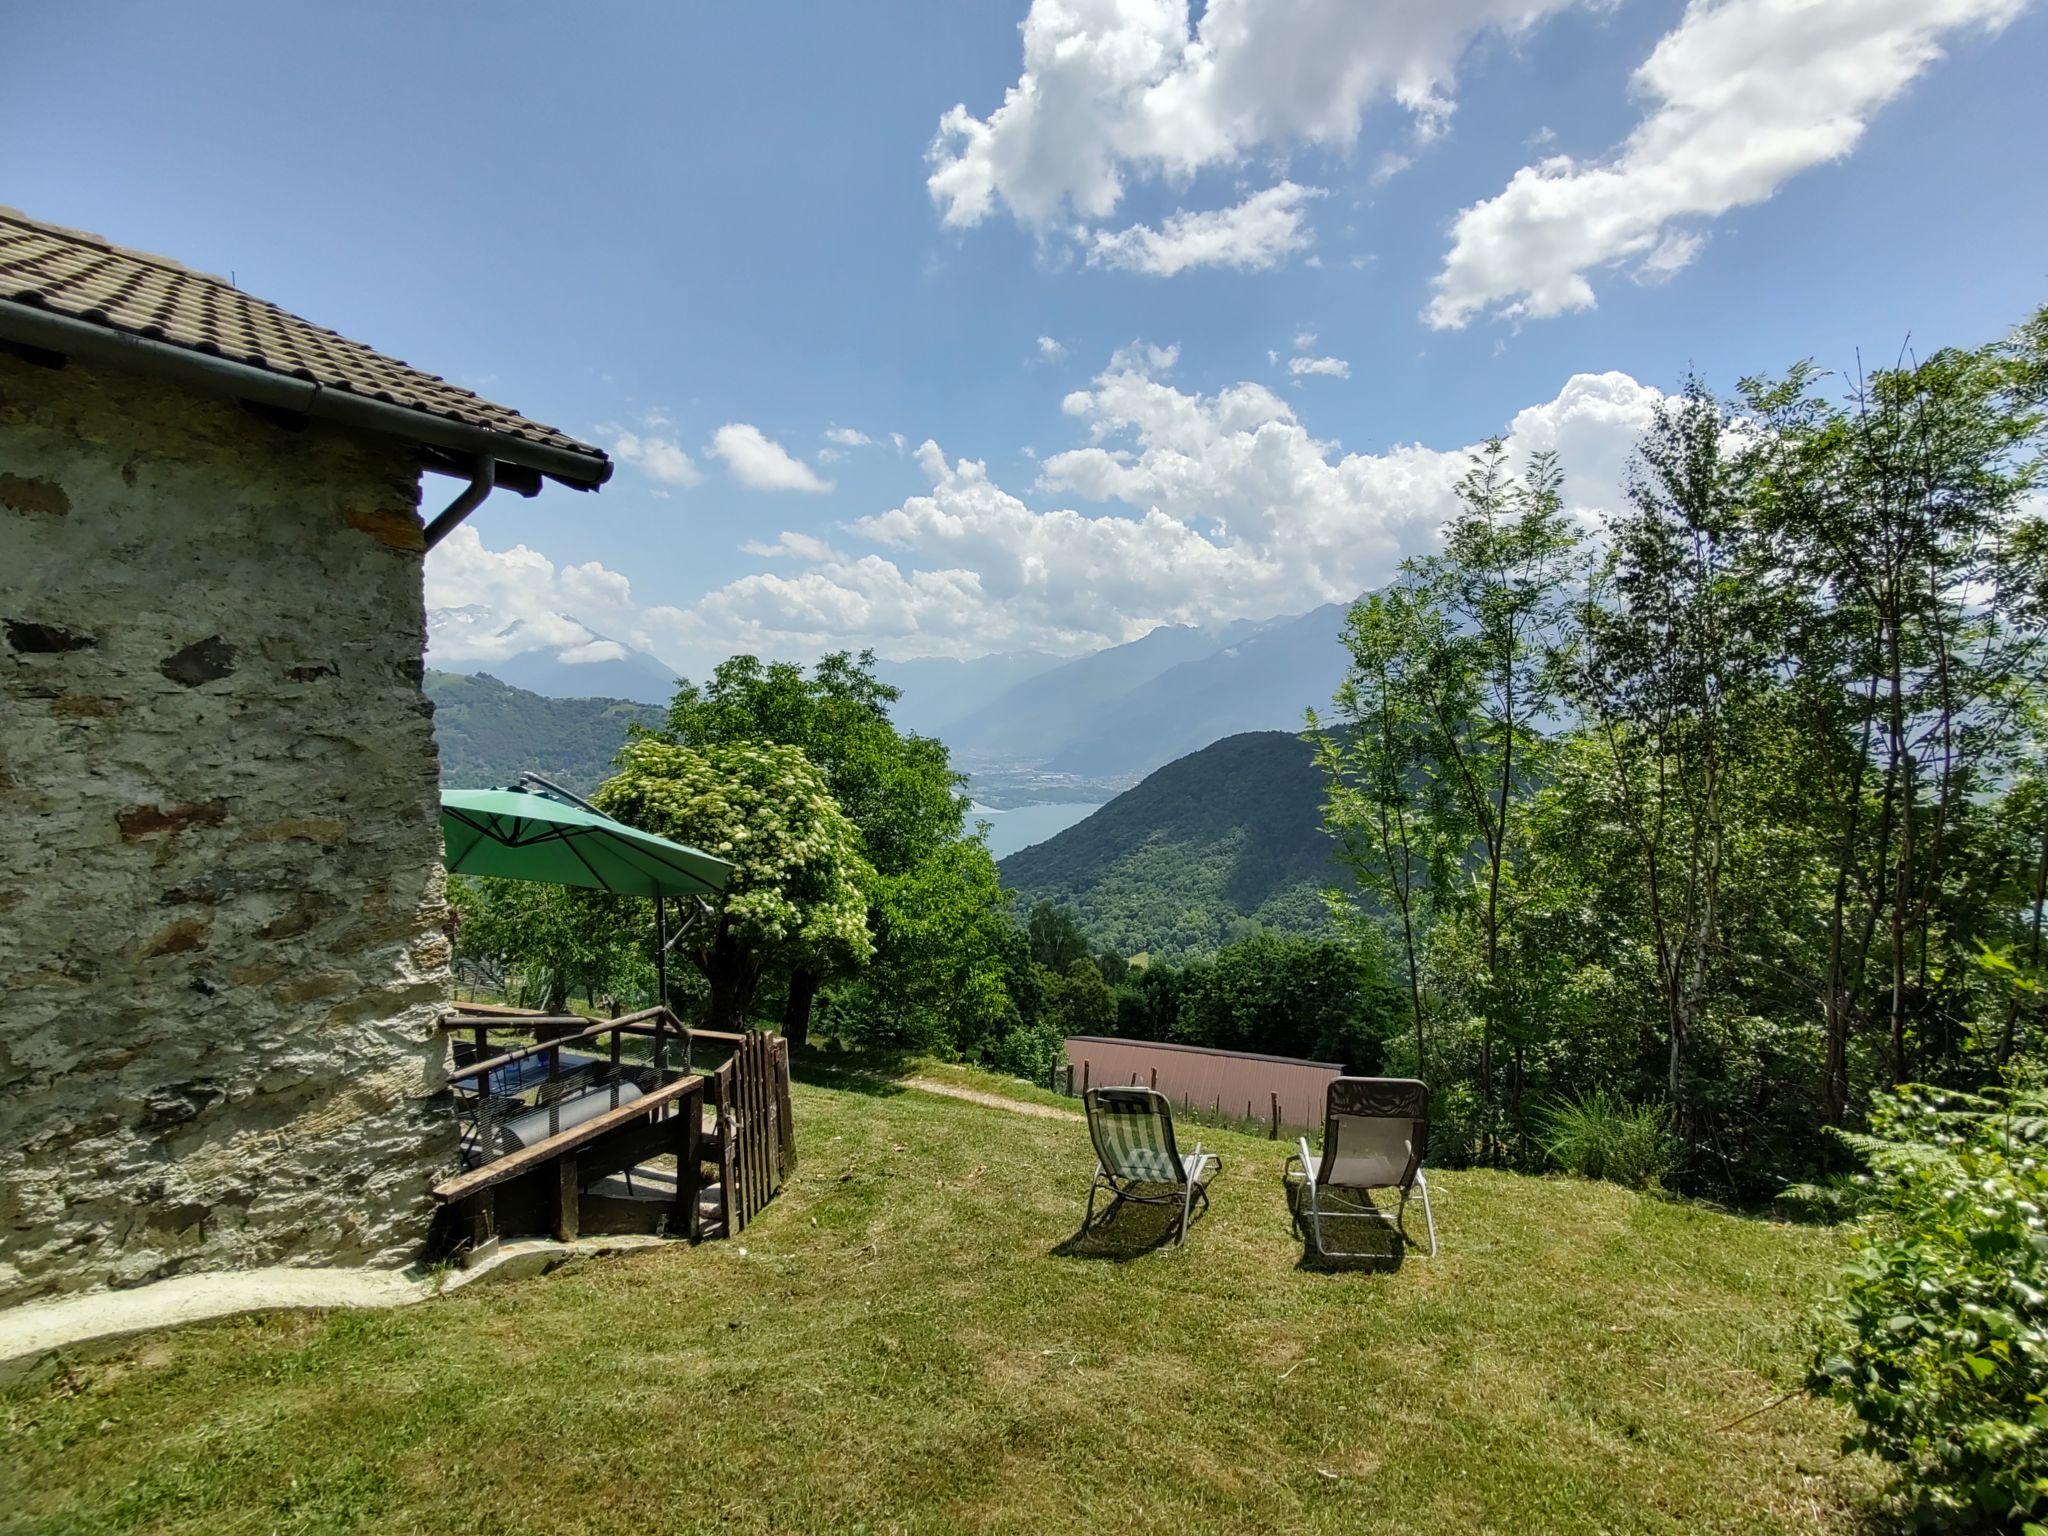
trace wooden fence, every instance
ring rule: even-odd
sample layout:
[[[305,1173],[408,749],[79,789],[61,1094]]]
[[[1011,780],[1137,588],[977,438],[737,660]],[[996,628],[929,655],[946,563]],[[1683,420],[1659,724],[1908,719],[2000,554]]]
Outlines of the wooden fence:
[[[783,1186],[796,1164],[790,1096],[789,1045],[781,1036],[757,1033],[726,1037],[698,1030],[696,1039],[734,1041],[732,1056],[709,1077],[718,1130],[704,1148],[707,1163],[715,1167],[721,1209],[716,1219],[724,1236],[736,1236]]]

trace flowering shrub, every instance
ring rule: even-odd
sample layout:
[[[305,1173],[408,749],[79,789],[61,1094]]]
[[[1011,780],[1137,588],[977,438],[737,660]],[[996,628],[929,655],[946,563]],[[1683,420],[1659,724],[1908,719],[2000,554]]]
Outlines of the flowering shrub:
[[[803,751],[791,745],[759,742],[683,747],[649,735],[630,740],[618,757],[619,771],[598,790],[593,800],[608,815],[717,855],[735,865],[714,924],[701,925],[690,934],[689,951],[712,985],[712,1014],[722,1022],[740,1019],[764,968],[771,964],[803,964],[826,973],[862,964],[872,952],[864,887],[873,880],[854,828]]]
[[[2048,1093],[2030,1091],[1979,1097],[1910,1086],[1876,1107],[1871,1135],[1845,1137],[1869,1166],[1854,1254],[1842,1286],[1825,1311],[1811,1387],[1847,1403],[1861,1422],[1849,1442],[1899,1465],[1921,1525],[1954,1530],[2016,1530],[2047,1536],[2048,1454],[2048,1163]]]

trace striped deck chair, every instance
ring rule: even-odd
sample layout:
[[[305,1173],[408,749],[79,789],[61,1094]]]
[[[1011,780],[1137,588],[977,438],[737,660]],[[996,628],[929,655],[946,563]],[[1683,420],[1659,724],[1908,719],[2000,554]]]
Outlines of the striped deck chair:
[[[1155,1089],[1136,1087],[1091,1088],[1084,1096],[1090,1133],[1097,1158],[1097,1171],[1090,1186],[1083,1233],[1094,1225],[1096,1195],[1105,1189],[1114,1197],[1102,1217],[1106,1222],[1125,1201],[1180,1208],[1175,1243],[1183,1244],[1197,1204],[1205,1210],[1209,1201],[1205,1185],[1221,1170],[1221,1159],[1197,1146],[1188,1154],[1178,1152],[1169,1101]]]
[[[1328,1257],[1376,1257],[1358,1250],[1332,1250],[1325,1241],[1325,1222],[1363,1219],[1384,1223],[1387,1219],[1371,1199],[1371,1191],[1384,1188],[1400,1190],[1400,1204],[1392,1224],[1406,1243],[1402,1221],[1411,1190],[1420,1190],[1433,1258],[1438,1250],[1423,1161],[1427,1149],[1429,1091],[1419,1080],[1342,1077],[1329,1082],[1322,1153],[1312,1153],[1304,1136],[1297,1153],[1289,1155],[1286,1178],[1298,1183],[1297,1222],[1311,1231],[1317,1250]]]

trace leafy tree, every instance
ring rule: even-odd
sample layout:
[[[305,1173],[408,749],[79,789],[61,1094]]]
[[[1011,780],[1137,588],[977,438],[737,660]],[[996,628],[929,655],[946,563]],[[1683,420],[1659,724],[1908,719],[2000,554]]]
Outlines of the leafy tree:
[[[1113,1034],[1116,1020],[1116,1001],[1113,992],[1092,959],[1085,956],[1074,961],[1049,990],[1055,1000],[1055,1013],[1063,1034],[1097,1036]]]
[[[2042,638],[2038,568],[2039,514],[2027,501],[2037,479],[2042,425],[2037,318],[2013,340],[1972,351],[1949,349],[1855,381],[1845,401],[1827,401],[1810,366],[1745,388],[1761,431],[1754,511],[1770,555],[1748,578],[1785,593],[1785,668],[1813,744],[1794,806],[1830,865],[1827,929],[1819,980],[1827,1042],[1821,1109],[1829,1123],[1840,1124],[1848,1107],[1850,1034],[1872,1008],[1884,1019],[1886,1076],[1896,1084],[1913,1071],[1915,1033],[1943,1043],[1961,1038],[1960,1020],[1939,1015],[1956,994],[1941,987],[1944,893],[1974,808],[2008,765],[2015,705],[2039,685]]]
[[[1064,974],[1076,963],[1091,958],[1089,944],[1069,910],[1042,901],[1031,909],[1027,921],[1031,957],[1034,962],[1054,972]]]
[[[595,1004],[602,996],[652,992],[653,968],[640,902],[599,892],[510,879],[456,876],[449,878],[448,895],[457,917],[457,946],[464,956],[492,961],[515,973],[520,983],[517,995],[525,1005],[560,1014],[576,994]]]
[[[1116,991],[1116,1020],[1113,1033],[1128,1038],[1168,1042],[1180,1039],[1180,1011],[1189,971],[1155,963],[1135,970]]]
[[[902,880],[919,864],[961,839],[962,818],[968,803],[941,741],[897,731],[887,712],[900,692],[875,678],[873,654],[826,656],[811,669],[740,655],[721,663],[707,684],[679,683],[662,736],[690,748],[742,742],[775,742],[801,748],[855,828],[863,857],[881,881]],[[799,1045],[807,1038],[812,1008],[826,973],[799,962],[788,971],[783,1029]],[[877,913],[878,964],[885,968],[915,962],[890,950],[890,928]],[[957,860],[945,858],[925,878],[926,888],[940,870],[961,868]],[[869,890],[878,907],[884,898],[879,884]]]
[[[1312,710],[1308,722],[1318,765],[1327,780],[1322,823],[1337,844],[1336,858],[1352,874],[1353,887],[1333,886],[1326,895],[1334,913],[1351,925],[1385,916],[1398,936],[1408,994],[1418,1072],[1427,1072],[1426,1014],[1421,977],[1421,944],[1428,902],[1458,851],[1445,834],[1459,824],[1455,803],[1443,797],[1448,781],[1428,770],[1433,715],[1429,675],[1451,640],[1443,614],[1407,587],[1363,597],[1349,612],[1342,638],[1351,660],[1332,704],[1341,730],[1324,730]]]
[[[1562,508],[1562,477],[1553,455],[1538,454],[1520,478],[1510,472],[1505,442],[1496,438],[1480,449],[1458,486],[1459,507],[1445,529],[1443,552],[1411,568],[1419,599],[1442,618],[1420,634],[1429,648],[1415,662],[1425,677],[1430,770],[1446,783],[1438,837],[1473,848],[1476,866],[1469,898],[1477,912],[1487,982],[1478,999],[1482,1022],[1479,1080],[1482,1119],[1491,1119],[1497,1041],[1507,1040],[1514,1054],[1509,1099],[1518,1109],[1526,1077],[1526,1039],[1513,1005],[1519,988],[1503,966],[1520,803],[1540,779],[1548,745],[1542,730],[1557,706],[1556,666],[1581,565],[1579,541]]]
[[[822,975],[861,965],[872,953],[865,892],[875,876],[859,850],[854,829],[801,749],[785,744],[716,744],[697,750],[647,735],[630,741],[619,755],[619,770],[592,798],[605,813],[635,826],[705,849],[735,863],[733,874],[714,916],[689,930],[688,953],[710,987],[709,1017],[718,1027],[743,1027],[764,972],[772,966],[803,968]]]
[[[1675,1112],[1684,1106],[1682,1067],[1686,1047],[1704,1007],[1719,932],[1721,885],[1730,852],[1730,797],[1743,730],[1768,679],[1759,631],[1763,614],[1751,581],[1753,536],[1743,514],[1747,459],[1719,402],[1695,379],[1677,399],[1662,404],[1636,451],[1626,509],[1612,521],[1605,565],[1587,592],[1567,690],[1599,752],[1581,758],[1593,771],[1580,789],[1598,798],[1626,847],[1628,874],[1642,901],[1638,919],[1651,953],[1667,1045],[1666,1092]]]
[[[1186,977],[1175,1035],[1191,1044],[1337,1061],[1367,1072],[1379,1065],[1381,1037],[1397,1024],[1399,1004],[1387,986],[1374,949],[1335,941],[1263,934],[1220,950],[1212,962]]]
[[[833,1034],[860,1044],[935,1053],[992,1056],[1003,1039],[1028,1021],[1013,992],[1013,977],[1028,965],[1024,935],[1011,916],[991,858],[979,840],[961,839],[943,845],[903,874],[879,877],[873,911],[877,952],[892,963],[874,963],[838,990],[830,1003]]]

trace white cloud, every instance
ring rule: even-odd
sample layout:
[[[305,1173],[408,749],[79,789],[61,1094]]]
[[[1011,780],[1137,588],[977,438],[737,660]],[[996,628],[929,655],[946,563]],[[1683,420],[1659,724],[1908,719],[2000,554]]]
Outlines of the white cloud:
[[[650,435],[646,436],[620,431],[613,436],[612,451],[616,458],[637,468],[652,478],[666,485],[693,486],[701,483],[702,473],[692,459],[673,439]]]
[[[828,428],[823,435],[828,442],[843,448],[853,448],[869,445],[872,440],[865,434],[856,429],[834,426]]]
[[[746,487],[763,490],[791,490],[817,494],[832,491],[832,484],[754,426],[746,423],[729,423],[717,429],[706,452],[723,462],[732,476]]]
[[[753,548],[788,569],[748,576],[658,619],[664,636],[710,653],[732,646],[795,654],[869,643],[888,655],[968,655],[1021,646],[1073,652],[1136,637],[1157,623],[1273,616],[1352,596],[1391,577],[1402,558],[1432,549],[1471,449],[1397,445],[1382,452],[1344,454],[1314,437],[1283,398],[1253,382],[1206,394],[1178,389],[1164,378],[1175,351],[1132,345],[1090,385],[1062,401],[1086,444],[1045,459],[1033,495],[1117,504],[1114,510],[1039,509],[992,478],[985,462],[951,457],[929,440],[915,451],[931,490],[849,524],[845,532],[881,552],[858,555],[798,533]],[[1553,399],[1518,413],[1507,429],[1516,462],[1543,448],[1562,455],[1573,509],[1587,519],[1615,503],[1627,456],[1660,394],[1623,374],[1575,375]]]
[[[1210,0],[1192,25],[1188,0],[1035,0],[1022,25],[1023,69],[998,106],[982,119],[959,104],[944,114],[928,153],[928,189],[948,226],[975,226],[1000,208],[1042,233],[1072,218],[1091,225],[1115,214],[1132,179],[1155,178],[1182,185],[1204,168],[1241,166],[1255,155],[1303,144],[1348,147],[1357,140],[1368,108],[1388,99],[1408,111],[1411,138],[1422,143],[1439,135],[1452,110],[1456,66],[1474,39],[1490,30],[1515,36],[1575,0],[1440,0],[1396,6],[1364,4],[1361,0]]]
[[[557,659],[563,663],[573,665],[625,660],[629,653],[626,647],[618,642],[609,640],[592,640],[557,652]]]
[[[750,540],[741,545],[742,552],[763,559],[794,558],[818,562],[837,558],[836,552],[828,542],[815,536],[794,530],[784,530],[772,541]]]
[[[1325,376],[1343,379],[1350,377],[1350,366],[1347,360],[1334,357],[1316,357],[1296,356],[1289,361],[1289,371],[1294,377]]]
[[[966,655],[1030,647],[1070,653],[1138,637],[1156,624],[1270,617],[1352,597],[1391,578],[1403,558],[1433,549],[1471,448],[1397,444],[1376,452],[1346,452],[1319,438],[1276,391],[1249,381],[1206,394],[1171,382],[1177,349],[1133,343],[1061,406],[1077,445],[1043,459],[1031,487],[1008,488],[984,464],[923,441],[914,456],[929,489],[842,526],[832,538],[793,528],[744,546],[767,565],[683,605],[635,606],[626,577],[595,563],[558,568],[532,549],[486,550],[472,526],[459,529],[427,561],[428,602],[437,609],[474,609],[475,621],[436,628],[437,659],[470,659],[445,645],[502,646],[507,623],[562,649],[601,645],[597,633],[626,637],[694,677],[736,650],[800,659],[845,646],[873,645],[885,656]],[[1505,426],[1514,461],[1551,449],[1563,459],[1572,511],[1590,521],[1617,502],[1627,457],[1661,395],[1622,373],[1573,375],[1552,399],[1522,410]]]
[[[1109,372],[1139,372],[1153,374],[1169,372],[1177,365],[1180,353],[1178,345],[1160,346],[1136,340],[1116,349],[1112,354],[1109,365]],[[1062,407],[1073,400],[1086,398],[1086,391],[1068,396]]]
[[[1412,153],[1389,150],[1382,153],[1376,160],[1369,178],[1370,185],[1382,186],[1412,166],[1415,157]]]
[[[501,550],[486,549],[474,524],[458,526],[428,557],[425,568],[425,606],[436,615],[430,646],[433,664],[452,665],[497,662],[533,649],[548,649],[567,659],[598,641],[592,626],[613,628],[634,610],[628,578],[595,562],[557,568],[551,560],[524,544]],[[572,659],[605,659],[584,654]]]
[[[1058,360],[1066,356],[1066,347],[1050,335],[1042,335],[1037,338],[1036,344],[1039,355],[1046,360]]]
[[[1323,190],[1283,181],[1230,208],[1200,213],[1176,212],[1155,229],[1142,224],[1115,231],[1095,231],[1088,241],[1087,262],[1166,277],[1197,267],[1226,267],[1241,270],[1267,270],[1308,247],[1314,239],[1306,224],[1305,205],[1309,199],[1323,196]]]
[[[1303,330],[1294,337],[1293,345],[1296,351],[1304,352],[1314,347],[1318,339],[1318,333],[1311,330]]]
[[[1690,223],[1765,200],[1797,173],[1850,154],[1872,116],[1940,56],[1942,34],[1964,28],[1997,29],[2016,16],[2027,0],[1691,0],[1678,26],[1659,43],[1632,81],[1650,108],[1620,149],[1606,161],[1583,162],[1558,154],[1519,169],[1500,194],[1460,212],[1425,318],[1436,328],[1457,328],[1486,311],[1512,318],[1552,316],[1595,304],[1592,276],[1621,266],[1643,281],[1663,280],[1692,260],[1704,238]]]

